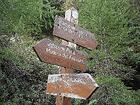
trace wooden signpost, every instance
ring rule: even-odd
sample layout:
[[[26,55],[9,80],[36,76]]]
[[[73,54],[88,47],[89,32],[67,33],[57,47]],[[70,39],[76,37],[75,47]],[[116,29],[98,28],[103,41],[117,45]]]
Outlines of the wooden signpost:
[[[85,73],[75,74],[74,71],[75,70],[85,71],[87,68],[85,61],[86,61],[86,56],[81,52],[76,50],[76,44],[87,48],[90,49],[95,49],[97,45],[97,43],[94,37],[94,34],[78,26],[78,14],[77,10],[73,7],[71,8],[65,12],[65,19],[61,17],[57,16],[56,15],[53,33],[56,36],[63,39],[61,45],[57,45],[52,42],[51,40],[45,39],[41,40],[38,44],[34,46],[34,49],[41,61],[52,64],[59,65],[59,74],[49,75],[48,78],[46,94],[55,95],[56,97],[56,105],[71,105],[71,98],[88,99],[99,86],[97,84],[90,74]],[[69,41],[71,42],[66,42]]]
[[[58,74],[50,75],[48,76],[47,91],[46,93],[49,94],[57,96],[58,94],[64,97],[76,98],[81,99],[85,99],[85,100],[89,98],[90,98],[90,97],[94,91],[98,88],[98,86],[94,79],[92,78],[90,74],[84,73],[80,73],[82,74]]]
[[[65,12],[65,19],[70,22],[74,24],[78,24],[78,11],[73,7],[69,9]],[[58,94],[56,98],[56,105],[71,105],[71,98],[61,96],[61,94]],[[62,45],[71,47],[72,49],[76,49],[76,44],[69,42],[68,42],[64,40],[63,39],[61,45],[62,43]],[[65,73],[74,73],[74,71],[72,70],[67,69],[62,67],[61,68],[60,66],[59,71],[60,74]],[[68,2],[67,4],[69,4]]]

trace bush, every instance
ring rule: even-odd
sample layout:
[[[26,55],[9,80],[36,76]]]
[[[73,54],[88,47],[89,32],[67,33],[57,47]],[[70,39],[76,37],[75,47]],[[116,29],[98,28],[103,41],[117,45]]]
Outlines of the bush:
[[[137,100],[135,100],[140,97],[138,95],[136,99],[136,97],[135,91],[129,90],[127,89],[132,89],[127,87],[126,87],[121,81],[120,79],[113,77],[97,77],[96,79],[99,84],[100,84],[100,88],[96,94],[93,95],[96,97],[97,102],[98,103],[94,105],[138,105]]]
[[[90,59],[89,60],[88,64],[90,69],[95,72],[94,76],[98,77],[97,80],[99,80],[99,84],[101,83],[100,87],[98,92],[102,92],[99,96],[95,93],[96,96],[92,99],[90,103],[93,103],[93,105],[97,103],[97,105],[137,105],[139,104],[135,101],[137,100],[135,92],[126,87],[123,83],[122,80],[128,81],[133,80],[135,74],[139,64],[139,43],[139,32],[140,32],[138,28],[139,26],[138,19],[139,21],[139,13],[137,9],[128,1],[130,0],[87,0],[82,3],[78,2],[78,0],[77,0],[79,9],[79,24],[95,34],[96,40],[97,38],[98,44],[97,49],[93,51],[86,50],[84,49],[88,54]],[[101,87],[103,86],[104,88]]]
[[[20,0],[1,0],[0,3],[0,14],[1,12],[0,21],[0,32],[3,33],[9,34],[14,33],[30,35],[30,34],[35,35],[42,33],[43,29],[47,29],[52,28],[53,19],[55,14],[59,12],[54,6],[51,6],[50,2],[47,0],[24,0],[26,1]]]
[[[128,0],[90,0],[86,0],[83,4],[83,5],[79,7],[80,17],[79,21],[81,25],[85,27],[95,34],[95,35],[98,40],[98,47],[102,50],[106,51],[109,54],[115,57],[115,56],[117,57],[123,52],[126,50],[126,46],[124,44],[123,46],[124,39],[128,37],[128,33],[129,33],[133,30],[129,27],[128,26],[129,22],[135,17],[135,12],[134,10],[129,7],[131,7]]]
[[[17,41],[11,44],[12,45],[8,48],[6,48],[0,49],[0,104],[3,105],[20,105],[18,104],[25,105],[33,105],[31,104],[39,105],[43,105],[45,104],[50,105],[54,105],[54,97],[47,96],[45,92],[46,88],[47,78],[48,74],[56,72],[57,68],[53,67],[53,66],[39,61],[39,60],[33,51],[32,47],[33,41],[28,36],[28,40],[25,40],[25,36],[23,41],[21,38],[21,42],[17,42]]]

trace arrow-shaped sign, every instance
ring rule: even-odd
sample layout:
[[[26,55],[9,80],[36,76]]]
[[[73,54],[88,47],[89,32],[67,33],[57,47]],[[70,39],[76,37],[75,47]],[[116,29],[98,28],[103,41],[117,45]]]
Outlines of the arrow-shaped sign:
[[[93,93],[98,87],[97,83],[95,81],[90,74],[84,73],[80,74],[59,74],[49,75],[48,78],[47,89],[46,93],[48,94],[55,95],[59,95],[61,96],[73,98],[86,99],[90,98],[90,97]]]
[[[54,35],[61,38],[74,43],[87,48],[91,49],[95,49],[97,45],[97,43],[94,37],[94,34],[74,24],[68,21],[61,17],[56,16],[55,21],[54,27],[53,34]]]
[[[46,63],[54,64],[57,65],[70,69],[80,70],[83,71],[87,69],[86,64],[85,66],[86,56],[81,52],[76,50],[70,49],[67,47],[62,45],[58,45],[54,44],[51,40],[45,39],[41,40],[35,47],[34,45],[34,48],[37,54],[41,60],[42,61]]]

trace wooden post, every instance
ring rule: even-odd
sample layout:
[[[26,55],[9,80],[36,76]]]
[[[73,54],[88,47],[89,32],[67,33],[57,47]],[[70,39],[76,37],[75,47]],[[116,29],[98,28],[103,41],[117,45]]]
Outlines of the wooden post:
[[[65,12],[65,19],[75,24],[78,24],[78,11],[73,7],[70,8],[70,9]],[[71,102],[71,98],[63,97],[60,95],[59,94],[56,98],[56,105],[72,105]],[[71,47],[72,48],[76,49],[76,44],[69,42],[68,42],[64,40],[63,39],[61,44],[67,46]],[[61,67],[59,67],[59,73],[72,73],[75,71]]]
[[[50,41],[52,40],[45,39],[41,40],[35,47],[34,45],[34,49],[41,61],[52,64],[59,65],[59,74],[50,75],[48,76],[47,89],[46,94],[49,94],[57,96],[56,99],[56,105],[72,105],[71,100],[71,98],[88,99],[98,87],[97,83],[95,81],[90,74],[84,73],[78,74],[74,74],[74,70],[71,69],[74,69],[83,71],[87,69],[85,62],[85,61],[87,57],[81,52],[76,50],[76,44],[77,44],[90,49],[95,49],[96,45],[97,46],[95,38],[92,37],[93,34],[74,24],[78,24],[78,12],[73,6],[65,12],[65,19],[61,17],[56,17],[55,20],[53,35],[63,39],[61,45],[55,45],[55,44]],[[80,42],[77,40],[81,40]],[[70,47],[72,48],[67,48]]]

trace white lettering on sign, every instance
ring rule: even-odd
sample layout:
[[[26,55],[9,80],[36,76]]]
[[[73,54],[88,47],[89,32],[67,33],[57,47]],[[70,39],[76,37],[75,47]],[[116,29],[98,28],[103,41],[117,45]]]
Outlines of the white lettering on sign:
[[[63,77],[62,75],[63,80],[64,80],[69,83],[70,82],[72,82],[76,84],[79,83],[83,84],[87,84],[88,83],[89,84],[96,83],[95,80],[90,79],[92,80],[90,81],[87,79],[91,77],[89,74],[85,74],[88,76],[85,76],[81,74],[78,76],[72,76],[72,78],[70,74],[69,77],[64,75]]]
[[[55,77],[51,75],[50,75],[48,79],[48,83],[52,82],[56,82],[60,81],[61,78],[58,78],[56,75]]]
[[[75,74],[77,75],[71,74],[57,74],[49,75],[49,77],[48,81],[51,81],[51,83],[55,83],[62,80],[62,81],[66,83],[67,86],[70,86],[69,82],[70,83],[74,85],[74,83],[77,84],[77,83],[84,84],[88,84],[86,83],[90,84],[94,84],[92,83],[96,84],[97,88],[99,86],[97,85],[95,80],[91,78],[93,77],[89,76],[91,75],[87,73],[83,73],[79,74]]]
[[[64,31],[78,36],[78,37],[84,39],[82,38],[87,38],[88,39],[93,38],[92,32],[91,34],[90,32],[83,30],[85,29],[83,29],[79,27],[74,26],[74,24],[69,24],[71,23],[65,22],[62,18],[58,18],[57,23],[56,21],[55,26]]]
[[[57,45],[50,43],[48,44],[48,48],[46,48],[46,52],[51,53],[49,54],[60,56],[65,58],[68,59],[81,63],[84,63],[84,60],[80,59],[77,58],[76,53],[75,51],[72,52],[69,48],[65,48],[57,46]],[[64,53],[60,53],[59,51],[63,52]],[[56,49],[56,51],[54,50],[51,49]],[[57,53],[57,51],[58,51],[58,52]]]
[[[64,51],[66,51],[68,53],[72,53],[72,51],[68,48],[60,47],[52,43],[49,43],[48,46],[48,48],[53,49]],[[74,53],[72,54],[75,54],[75,51],[73,51]]]

